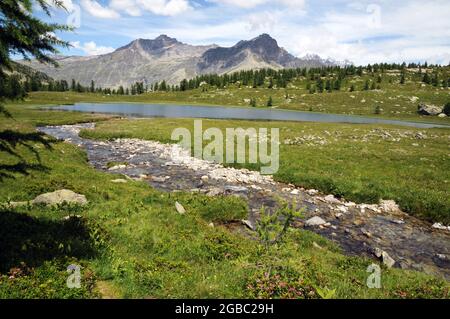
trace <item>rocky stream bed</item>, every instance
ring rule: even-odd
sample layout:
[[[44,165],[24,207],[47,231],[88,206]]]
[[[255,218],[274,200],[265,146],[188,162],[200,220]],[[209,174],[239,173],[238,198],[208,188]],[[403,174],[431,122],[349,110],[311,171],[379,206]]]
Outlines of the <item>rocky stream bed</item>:
[[[276,209],[278,197],[290,202],[294,200],[305,209],[305,218],[296,222],[294,227],[303,227],[322,235],[338,244],[348,255],[363,255],[380,260],[389,267],[391,266],[422,271],[450,279],[450,228],[437,224],[433,225],[402,212],[393,201],[383,201],[377,205],[358,204],[322,194],[315,190],[299,188],[287,184],[276,182],[269,176],[263,176],[258,173],[244,169],[225,168],[221,165],[194,158],[182,151],[175,162],[173,158],[173,146],[157,142],[134,139],[118,139],[110,141],[100,141],[81,138],[79,134],[81,129],[93,129],[95,124],[87,124],[41,127],[39,130],[54,137],[79,146],[86,150],[90,162],[96,169],[125,175],[133,179],[143,180],[155,188],[167,192],[182,191],[203,193],[209,196],[226,195],[237,195],[247,200],[250,209],[248,218],[241,227],[254,228],[262,205],[269,209]],[[112,166],[108,163],[127,163]],[[119,178],[114,182],[127,182]]]

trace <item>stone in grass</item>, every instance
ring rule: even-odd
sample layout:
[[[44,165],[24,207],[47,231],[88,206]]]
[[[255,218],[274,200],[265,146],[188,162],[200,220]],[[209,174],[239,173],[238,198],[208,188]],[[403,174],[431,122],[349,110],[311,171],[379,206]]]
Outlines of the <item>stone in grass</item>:
[[[65,203],[83,205],[87,204],[88,202],[85,195],[78,194],[70,190],[63,189],[59,190],[53,192],[42,194],[38,196],[30,202],[33,204],[58,205],[59,204]]]
[[[251,221],[247,220],[243,220],[245,219],[241,220],[242,224],[248,227],[249,229],[254,230],[255,228]]]
[[[312,226],[318,226],[326,224],[326,221],[322,219],[322,218],[318,216],[315,216],[309,219],[305,222],[305,225],[309,227]]]
[[[181,214],[185,214],[186,212],[185,208],[178,202],[175,202],[175,206],[178,213]]]
[[[113,183],[127,183],[127,180],[125,179],[115,179],[110,181]]]
[[[422,103],[421,102],[418,106],[418,113],[424,115],[436,115],[441,114],[443,109],[440,107],[434,105]]]

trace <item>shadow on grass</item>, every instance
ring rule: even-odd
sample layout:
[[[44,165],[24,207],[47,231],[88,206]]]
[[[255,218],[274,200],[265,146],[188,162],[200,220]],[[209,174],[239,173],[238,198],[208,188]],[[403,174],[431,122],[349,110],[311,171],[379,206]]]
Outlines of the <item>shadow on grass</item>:
[[[71,218],[67,220],[61,220],[57,221],[44,218],[37,218],[22,213],[18,213],[7,210],[0,210],[0,245],[0,273],[6,273],[12,268],[24,263],[29,267],[35,267],[41,265],[43,262],[57,258],[71,257],[80,258],[89,258],[95,256],[95,246],[87,226],[84,220],[80,218]]]
[[[9,165],[0,165],[0,182],[7,178],[14,178],[13,172],[14,173],[19,173],[23,175],[29,175],[29,174],[31,170],[35,170],[43,172],[49,172],[50,170],[51,169],[41,164],[28,164],[25,162],[18,162],[20,163]]]
[[[0,132],[0,151],[8,154],[16,158],[19,162],[15,164],[0,164],[0,181],[2,181],[6,178],[14,178],[14,173],[19,173],[27,176],[31,170],[49,171],[49,168],[41,164],[41,158],[39,152],[34,145],[37,143],[43,145],[46,149],[51,150],[53,149],[52,145],[57,141],[50,138],[43,133],[37,132],[27,133],[23,133],[11,130],[5,130]],[[22,146],[32,153],[38,162],[37,164],[30,163],[21,155],[17,149],[18,146]]]

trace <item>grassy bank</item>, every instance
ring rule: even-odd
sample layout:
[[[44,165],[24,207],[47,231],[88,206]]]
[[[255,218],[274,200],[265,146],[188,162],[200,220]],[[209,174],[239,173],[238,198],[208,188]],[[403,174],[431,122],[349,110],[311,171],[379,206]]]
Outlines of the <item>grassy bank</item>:
[[[280,169],[274,176],[278,180],[309,188],[313,188],[358,202],[376,203],[381,199],[394,199],[407,212],[432,221],[450,222],[450,198],[449,194],[450,164],[448,149],[450,135],[448,129],[431,129],[423,130],[391,126],[339,124],[333,123],[301,123],[217,120],[203,120],[203,130],[212,127],[218,127],[224,132],[227,127],[269,127],[280,127]],[[193,119],[148,119],[146,120],[116,120],[100,123],[94,131],[83,131],[85,137],[104,139],[122,137],[132,137],[169,142],[172,130],[178,127],[193,129]],[[259,169],[256,165],[246,164],[250,168]]]
[[[78,206],[1,208],[0,249],[0,298],[86,298],[109,297],[162,298],[262,297],[267,298],[320,298],[320,291],[331,292],[331,296],[341,298],[448,298],[448,283],[420,273],[395,269],[382,269],[382,289],[368,289],[365,284],[368,274],[365,269],[374,261],[361,258],[343,256],[335,245],[315,234],[301,230],[290,230],[282,243],[266,249],[249,233],[235,232],[232,221],[245,216],[245,203],[238,199],[222,197],[212,198],[199,195],[160,193],[142,182],[129,181],[125,184],[111,183],[117,176],[96,171],[89,166],[84,152],[70,144],[39,139],[31,134],[35,124],[63,124],[78,120],[91,120],[91,115],[41,111],[27,114],[14,107],[9,108],[16,120],[0,119],[2,131],[11,130],[16,141],[20,138],[26,145],[17,144],[13,149],[16,154],[0,152],[1,177],[0,184],[0,202],[30,200],[40,193],[66,188],[87,196],[89,204],[83,208]],[[66,287],[68,264],[81,265],[81,289],[71,289]],[[115,123],[123,133],[132,122],[106,122],[98,133]],[[187,212],[184,216],[177,213],[174,206],[175,201],[182,203]],[[168,127],[161,127],[158,131],[163,137]],[[211,221],[215,227],[208,226]]]

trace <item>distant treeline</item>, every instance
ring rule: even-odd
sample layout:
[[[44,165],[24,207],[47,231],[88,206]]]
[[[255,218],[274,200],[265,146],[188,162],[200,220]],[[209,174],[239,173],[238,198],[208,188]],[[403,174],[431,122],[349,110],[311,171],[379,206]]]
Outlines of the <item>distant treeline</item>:
[[[27,92],[38,91],[57,91],[62,92],[69,91],[98,93],[120,95],[137,95],[152,91],[184,91],[198,89],[206,91],[210,88],[222,89],[230,85],[241,87],[264,88],[287,88],[288,84],[299,78],[306,79],[306,89],[311,93],[317,93],[337,91],[341,90],[345,79],[352,77],[365,75],[366,79],[361,90],[369,90],[380,89],[383,81],[383,74],[394,71],[398,74],[398,84],[406,84],[407,69],[417,69],[412,76],[413,80],[438,87],[439,86],[446,88],[450,85],[449,69],[441,66],[415,63],[391,64],[384,63],[365,66],[333,66],[317,68],[302,68],[275,70],[271,69],[251,70],[220,75],[214,74],[199,75],[191,79],[184,79],[177,85],[170,85],[165,80],[148,85],[143,82],[137,82],[129,87],[107,88],[97,87],[92,80],[89,86],[84,86],[74,80],[69,83],[64,80],[54,80],[39,72],[31,72],[25,68],[6,77],[0,77],[0,96],[12,99],[24,97]],[[354,91],[357,89],[352,83],[346,90]],[[393,79],[388,79],[392,83]]]
[[[277,70],[269,69],[242,71],[229,74],[219,75],[215,74],[201,75],[189,80],[185,79],[175,88],[182,91],[202,88],[206,90],[208,86],[219,88],[223,88],[231,84],[241,86],[257,88],[286,88],[287,84],[300,77],[307,78],[306,88],[312,93],[326,91],[341,90],[342,82],[349,77],[368,75],[374,78],[371,81],[367,79],[362,89],[367,90],[379,88],[382,81],[382,75],[389,71],[398,71],[400,75],[399,83],[404,84],[406,80],[406,73],[407,69],[417,69],[416,80],[437,86],[449,87],[450,79],[446,69],[444,72],[444,67],[434,65],[410,63],[411,64],[390,64],[385,63],[365,66],[349,66],[343,67],[337,66],[333,66],[318,68],[302,68]],[[434,70],[432,74],[425,71],[430,68]],[[355,90],[354,85],[348,89],[351,91]]]

